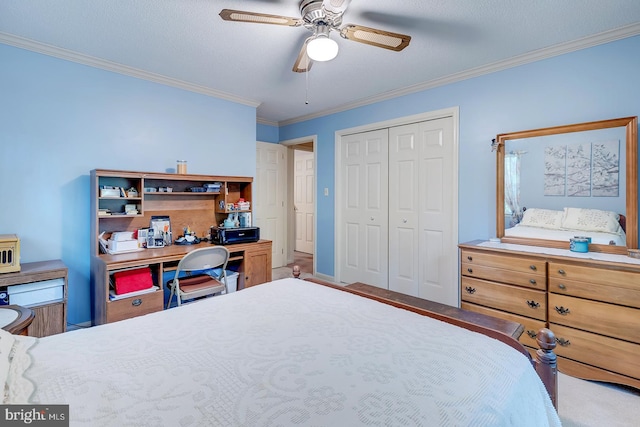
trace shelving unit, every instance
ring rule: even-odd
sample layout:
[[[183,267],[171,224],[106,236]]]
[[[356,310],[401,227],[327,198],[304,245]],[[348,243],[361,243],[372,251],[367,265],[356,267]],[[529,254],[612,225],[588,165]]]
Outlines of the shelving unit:
[[[99,237],[101,233],[111,233],[119,231],[133,231],[150,227],[150,221],[153,216],[169,216],[174,240],[180,236],[187,227],[200,238],[207,237],[212,226],[222,224],[231,212],[251,212],[253,177],[246,177],[140,172],[96,169],[91,172],[91,223],[92,251],[91,264],[93,295],[92,319],[94,324],[101,324],[162,310],[166,274],[174,270],[179,260],[189,251],[211,243],[202,243],[198,245],[175,245],[120,254],[100,254]],[[238,244],[227,246],[233,255],[229,266],[239,272],[238,290],[271,280],[271,242],[266,240],[253,243]],[[117,270],[147,265],[151,269],[154,285],[158,286],[159,291],[111,301],[109,297],[109,277]],[[101,196],[101,190],[104,186],[124,188],[126,193],[122,197]],[[248,209],[228,211],[228,206],[235,204],[240,198],[250,203]],[[132,215],[114,214],[124,212],[126,204],[138,204],[137,213]],[[220,183],[220,191],[194,191],[212,183]],[[112,209],[112,215],[100,215],[100,209]],[[133,188],[137,194],[131,198],[127,191]]]

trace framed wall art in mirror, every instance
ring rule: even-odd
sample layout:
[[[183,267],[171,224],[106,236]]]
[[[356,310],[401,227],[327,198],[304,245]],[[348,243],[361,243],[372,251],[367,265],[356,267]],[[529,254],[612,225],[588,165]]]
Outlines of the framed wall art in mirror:
[[[590,240],[588,251],[625,254],[631,249],[638,249],[638,154],[637,139],[638,125],[637,116],[499,134],[493,144],[497,152],[496,211],[496,235],[502,242],[569,249],[570,238],[585,237]]]

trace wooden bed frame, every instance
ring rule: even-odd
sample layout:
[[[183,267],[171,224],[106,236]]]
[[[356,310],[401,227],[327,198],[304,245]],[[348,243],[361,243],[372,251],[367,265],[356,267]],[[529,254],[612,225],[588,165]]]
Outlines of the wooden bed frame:
[[[343,286],[313,278],[306,278],[304,280],[357,295],[443,321],[496,339],[512,347],[527,357],[548,391],[549,395],[554,406],[557,411],[558,393],[557,366],[557,357],[553,350],[556,346],[556,339],[552,331],[546,328],[540,329],[537,334],[537,341],[539,348],[536,352],[534,360],[529,352],[518,340],[524,329],[522,324],[477,313],[403,294],[379,288],[362,283],[355,283]],[[293,266],[293,277],[299,279],[301,272],[299,266]]]

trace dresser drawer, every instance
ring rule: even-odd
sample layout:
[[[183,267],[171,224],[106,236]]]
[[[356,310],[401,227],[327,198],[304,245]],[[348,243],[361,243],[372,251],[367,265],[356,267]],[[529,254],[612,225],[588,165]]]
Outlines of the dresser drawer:
[[[467,263],[461,263],[461,275],[466,276],[500,282],[514,285],[523,286],[544,291],[546,289],[545,276],[540,274],[532,273],[525,271],[508,270]]]
[[[552,323],[550,328],[556,336],[558,343],[555,349],[555,353],[560,356],[624,375],[635,378],[640,378],[640,345],[570,328]]]
[[[640,308],[640,275],[634,278],[635,282],[627,283],[619,283],[615,285],[604,284],[593,281],[584,282],[575,280],[565,279],[556,275],[549,278],[549,291],[554,293],[573,296],[612,303],[631,307]],[[634,288],[627,285],[636,283]]]
[[[549,261],[549,275],[550,291],[612,302],[631,306],[640,307],[640,268],[636,270],[620,267],[616,268],[596,267]]]
[[[525,316],[534,318],[539,320],[546,321],[546,292],[514,286],[485,281],[463,276],[462,279],[461,300]]]
[[[546,327],[546,322],[494,309],[466,302],[461,302],[461,308],[467,310],[519,323],[524,326],[524,333],[519,337],[519,341],[525,345],[537,349],[538,345],[536,339],[537,332],[542,328]]]
[[[640,343],[640,309],[618,306],[610,304],[555,294],[549,294],[549,322],[555,323],[630,341]]]
[[[109,301],[107,304],[107,323],[113,322],[162,310],[163,308],[163,291],[156,291],[149,293],[114,301]]]
[[[545,264],[545,260],[537,258],[514,255],[506,255],[461,249],[461,262],[464,263],[488,267],[492,267],[524,273],[538,274],[544,277],[546,273]]]

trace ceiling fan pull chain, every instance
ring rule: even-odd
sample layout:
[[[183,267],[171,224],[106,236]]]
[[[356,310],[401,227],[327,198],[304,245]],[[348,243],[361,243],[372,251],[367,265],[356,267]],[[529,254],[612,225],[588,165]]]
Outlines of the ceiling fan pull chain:
[[[307,65],[305,73],[305,105],[307,105],[309,104],[308,97],[308,77],[309,73],[308,64]],[[307,63],[308,63],[308,59],[307,58]]]

